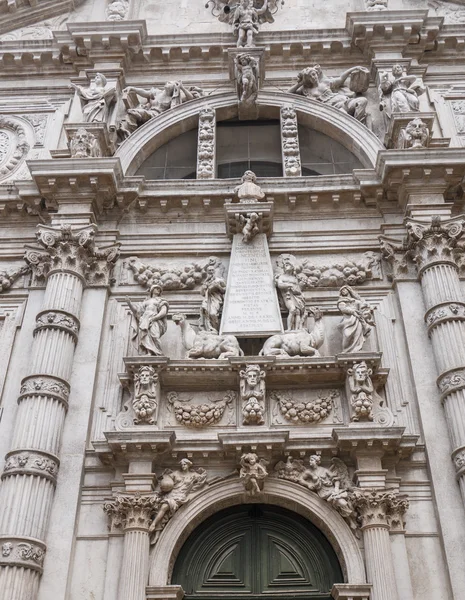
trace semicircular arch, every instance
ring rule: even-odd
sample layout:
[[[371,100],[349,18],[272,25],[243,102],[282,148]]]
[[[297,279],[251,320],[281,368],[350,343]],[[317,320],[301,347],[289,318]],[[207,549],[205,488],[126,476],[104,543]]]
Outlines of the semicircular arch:
[[[378,152],[384,148],[379,139],[365,126],[354,118],[340,110],[322,103],[293,94],[261,91],[258,99],[262,116],[270,118],[279,118],[279,108],[292,104],[298,112],[299,122],[326,135],[340,143],[359,159],[365,168],[374,168]],[[199,112],[207,106],[217,110],[217,121],[235,118],[237,114],[237,97],[231,93],[222,93],[193,100],[165,112],[149,121],[134,132],[118,149],[115,155],[120,158],[123,173],[128,176],[134,175],[143,162],[157,149],[175,137],[197,126]]]
[[[268,479],[266,483],[266,491],[259,499],[260,503],[278,506],[288,509],[306,518],[324,534],[337,555],[346,583],[357,584],[367,583],[362,555],[355,536],[342,518],[327,502],[295,483],[276,479]],[[173,568],[177,557],[182,547],[193,530],[210,516],[223,509],[250,502],[250,497],[245,495],[242,483],[238,479],[215,484],[195,497],[176,512],[163,531],[151,555],[149,581],[149,586],[164,586],[170,584]]]

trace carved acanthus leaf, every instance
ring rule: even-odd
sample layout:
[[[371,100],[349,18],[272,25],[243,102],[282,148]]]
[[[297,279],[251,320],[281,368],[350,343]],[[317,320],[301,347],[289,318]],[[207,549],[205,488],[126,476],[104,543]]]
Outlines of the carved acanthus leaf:
[[[117,529],[125,529],[134,527],[148,530],[153,517],[158,507],[159,499],[158,495],[141,495],[137,494],[133,495],[122,494],[118,494],[115,498],[104,503],[103,509],[111,520],[111,527]]]

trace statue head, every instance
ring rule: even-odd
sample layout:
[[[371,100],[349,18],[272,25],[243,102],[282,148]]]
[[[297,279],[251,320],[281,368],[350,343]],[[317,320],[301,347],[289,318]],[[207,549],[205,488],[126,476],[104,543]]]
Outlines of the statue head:
[[[413,148],[419,148],[426,147],[429,138],[430,132],[428,126],[420,118],[416,118],[409,122],[405,129],[406,138],[408,147]]]
[[[255,183],[257,178],[254,172],[250,170],[246,170],[242,177],[242,182],[245,183],[246,181],[249,182]]]
[[[148,366],[142,366],[139,370],[135,378],[140,384],[145,386],[150,384],[155,383],[158,378],[158,376],[153,368]]]
[[[318,455],[311,455],[309,458],[309,464],[310,468],[314,469],[318,467],[321,463],[321,457]]]
[[[403,72],[403,68],[401,64],[397,63],[393,65],[392,70],[392,74],[395,76],[393,77],[398,77],[402,76]]]
[[[154,283],[150,288],[149,292],[150,296],[150,297],[159,296],[160,296],[163,290],[162,285],[159,283]]]
[[[359,381],[365,381],[371,373],[371,371],[368,367],[365,361],[363,361],[355,365],[353,370],[354,372],[355,379]]]
[[[264,372],[261,371],[260,366],[255,364],[247,365],[247,366],[245,371],[241,371],[241,375],[246,379],[247,383],[250,387],[255,387],[264,376]]]
[[[172,81],[167,81],[164,86],[164,90],[165,92],[168,96],[172,96],[174,93],[176,86],[176,82]]]
[[[290,254],[282,254],[277,262],[284,272],[288,274],[295,274],[296,270],[296,266],[295,257]]]
[[[81,127],[74,134],[70,140],[69,146],[72,158],[86,158],[95,155],[94,148],[96,141],[94,134]]]
[[[258,461],[258,456],[254,453],[247,453],[242,456],[241,460],[241,464],[244,466],[247,464],[251,466],[255,465]]]
[[[97,72],[94,78],[94,82],[97,87],[105,87],[107,83],[107,79],[106,78],[103,74]]]
[[[298,76],[299,80],[303,83],[304,86],[309,87],[314,87],[318,86],[320,79],[321,68],[309,67],[301,70]]]
[[[185,472],[189,470],[192,466],[193,463],[188,459],[186,458],[182,459],[181,458],[180,464],[181,470]]]

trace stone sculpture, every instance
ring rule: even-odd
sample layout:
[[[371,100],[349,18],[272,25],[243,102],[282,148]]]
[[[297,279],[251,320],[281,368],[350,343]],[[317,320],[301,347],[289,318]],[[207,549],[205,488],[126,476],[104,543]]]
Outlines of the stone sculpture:
[[[202,89],[194,87],[186,88],[181,81],[168,81],[162,89],[153,87],[149,89],[138,88],[130,86],[124,89],[125,94],[134,94],[146,100],[145,102],[138,102],[136,106],[127,109],[126,114],[119,124],[118,133],[121,139],[125,139],[134,132],[137,128],[160,114],[185,102],[205,95]]]
[[[365,0],[366,8],[366,10],[370,12],[377,11],[383,11],[388,9],[388,0]]]
[[[0,292],[10,289],[13,284],[20,276],[24,275],[30,271],[30,266],[23,266],[16,269],[13,269],[0,271]]]
[[[70,87],[75,90],[80,99],[83,106],[82,110],[84,122],[107,122],[111,106],[114,102],[116,98],[116,87],[108,83],[106,78],[102,73],[97,73],[88,88],[71,83]]]
[[[308,311],[314,318],[315,323],[311,333],[305,326],[298,330],[288,331],[282,334],[277,334],[272,336],[266,340],[259,354],[261,356],[275,356],[285,358],[296,356],[316,357],[320,356],[318,350],[323,343],[325,337],[321,311],[317,308],[312,308]]]
[[[298,124],[296,110],[291,106],[286,106],[281,108],[281,129],[284,175],[288,177],[301,176],[301,168],[300,149],[298,135]]]
[[[335,400],[340,400],[339,392],[336,390],[324,390],[319,392],[317,397],[314,400],[306,399],[306,401],[300,400],[295,400],[289,395],[285,393],[273,390],[270,394],[270,399],[275,401],[278,407],[280,412],[286,420],[294,424],[299,423],[304,424],[320,422],[327,418],[333,409]]]
[[[305,329],[308,317],[304,298],[297,275],[297,266],[295,256],[288,254],[282,254],[277,260],[278,271],[275,277],[275,284],[279,292],[280,298],[283,304],[288,311],[287,324],[287,331],[295,331]]]
[[[172,320],[181,327],[183,345],[188,350],[187,357],[191,359],[196,359],[200,358],[209,359],[224,359],[230,357],[234,357],[243,356],[243,352],[240,347],[236,337],[232,335],[220,335],[215,331],[206,331],[200,330],[196,331],[188,322],[184,314],[179,313],[173,315]]]
[[[216,124],[216,114],[214,109],[207,107],[199,113],[198,145],[197,168],[197,179],[211,179],[215,177],[215,146]]]
[[[121,21],[126,19],[128,14],[129,8],[129,0],[110,0],[105,12],[107,21]]]
[[[264,481],[268,476],[267,466],[268,462],[264,459],[259,459],[256,453],[247,453],[242,455],[240,462],[241,467],[239,475],[246,491],[249,495],[253,496],[260,493],[263,489]]]
[[[139,351],[143,354],[158,356],[163,355],[160,343],[160,339],[166,331],[167,327],[167,317],[169,306],[168,301],[161,297],[162,285],[155,284],[150,287],[149,297],[141,303],[134,303],[126,296],[126,300],[138,326],[134,330],[134,334],[133,338],[137,338]]]
[[[96,137],[93,133],[86,130],[85,128],[81,127],[74,133],[69,142],[69,146],[71,158],[92,158],[99,157],[102,155],[99,143]]]
[[[310,456],[306,466],[303,460],[291,458],[290,454],[285,462],[281,461],[276,464],[273,476],[300,484],[316,494],[335,508],[347,522],[353,530],[357,529],[356,513],[351,498],[351,493],[354,488],[346,466],[339,458],[332,458],[332,465],[330,469],[321,466],[321,458],[318,454]]]
[[[260,222],[261,218],[259,214],[255,212],[251,212],[245,216],[239,213],[239,221],[242,226],[243,224],[242,233],[242,241],[248,245],[253,239],[260,231],[258,224]]]
[[[369,83],[369,71],[364,67],[356,66],[344,71],[339,77],[331,78],[325,76],[319,64],[304,69],[298,74],[297,83],[290,88],[288,92],[297,94],[327,104],[345,112],[365,124],[367,115],[366,110],[368,100],[362,94],[367,91]],[[350,77],[349,88],[345,87],[346,80]]]
[[[257,59],[246,52],[235,57],[235,73],[238,95],[239,102],[244,105],[250,106],[256,103],[258,91],[259,71]]]
[[[419,97],[425,90],[422,81],[418,79],[415,75],[407,75],[401,64],[393,64],[391,73],[384,71],[380,73],[380,82],[378,87],[380,102],[379,109],[384,112],[389,119],[393,113],[398,113],[419,112]]]
[[[355,365],[347,373],[347,381],[350,392],[350,402],[354,412],[352,417],[352,421],[368,420],[373,422],[373,397],[374,387],[371,379],[372,371],[364,361]]]
[[[159,396],[158,375],[153,367],[147,366],[142,366],[135,375],[134,380],[134,389],[133,408],[135,415],[134,424],[146,423],[149,424],[154,424],[156,420],[156,413],[159,401]]]
[[[263,199],[265,195],[260,186],[256,184],[257,178],[255,174],[251,171],[247,170],[244,174],[241,179],[242,182],[241,185],[237,186],[234,191],[237,195],[240,203],[254,203]]]
[[[419,118],[415,118],[407,124],[405,128],[401,129],[398,141],[397,148],[402,149],[423,149],[427,147],[430,139],[430,131],[426,123],[425,123]]]
[[[371,331],[375,325],[373,313],[373,308],[367,303],[349,286],[343,286],[340,290],[337,306],[343,317],[339,327],[342,331],[343,342],[342,343],[342,352],[347,353],[360,352]]]
[[[169,405],[173,407],[175,420],[180,424],[190,428],[201,428],[214,425],[220,422],[227,407],[231,411],[237,396],[233,390],[228,390],[223,397],[215,401],[205,402],[201,404],[193,404],[190,399],[185,400],[181,400],[177,392],[169,392],[166,397]]]
[[[245,370],[240,370],[240,393],[242,404],[243,425],[262,425],[264,422],[265,402],[265,394],[266,390],[265,381],[266,373],[256,364],[248,364]]]
[[[188,263],[183,266],[161,265],[148,265],[141,262],[139,258],[133,256],[128,259],[125,264],[134,274],[134,279],[141,285],[149,288],[154,284],[160,284],[164,290],[176,290],[193,289],[207,278],[207,267],[212,264],[218,262],[217,257],[209,257],[206,264]]]
[[[169,520],[182,505],[189,501],[193,494],[201,489],[206,485],[207,473],[204,469],[200,468],[194,469],[191,461],[185,458],[180,461],[180,469],[173,471],[170,469],[165,469],[158,484],[159,488],[158,495],[158,504],[156,516],[150,526],[149,531],[151,535],[151,545],[157,542],[161,532]]]
[[[200,309],[199,329],[203,331],[218,333],[220,325],[221,313],[223,305],[226,288],[226,283],[223,277],[223,267],[220,262],[215,260],[206,267],[206,278],[202,284],[201,291],[203,298]]]

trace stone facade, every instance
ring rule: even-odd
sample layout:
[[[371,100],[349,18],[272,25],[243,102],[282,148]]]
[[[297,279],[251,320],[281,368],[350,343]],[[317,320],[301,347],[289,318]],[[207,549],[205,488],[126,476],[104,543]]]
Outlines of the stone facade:
[[[290,510],[315,526],[333,547],[342,576],[321,594],[336,600],[461,600],[465,595],[465,291],[465,217],[463,206],[465,171],[465,59],[462,55],[465,11],[460,0],[330,0],[323,4],[306,0],[218,0],[185,2],[120,0],[7,0],[0,7],[0,347],[0,600],[180,600],[186,592],[173,575],[177,556],[193,531],[220,511],[239,505],[270,505]]]

